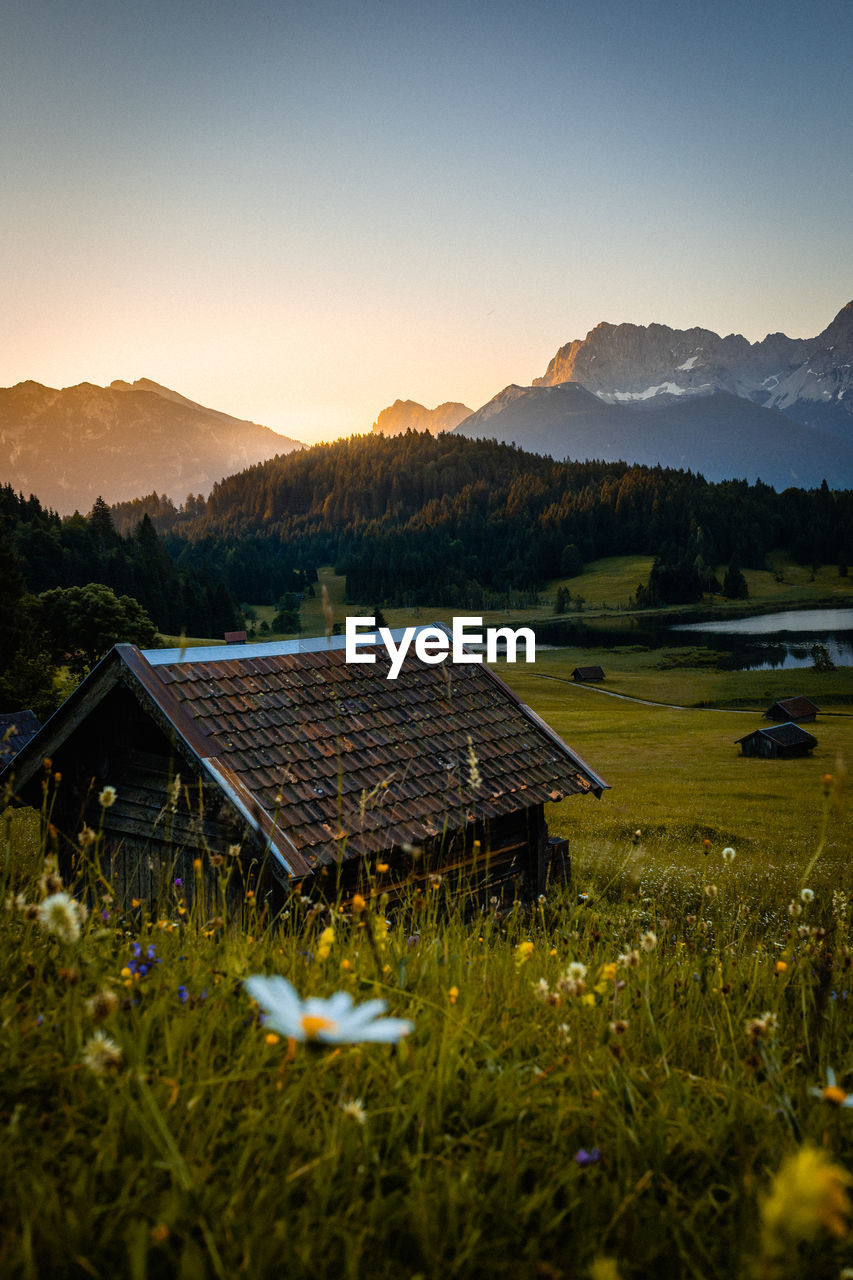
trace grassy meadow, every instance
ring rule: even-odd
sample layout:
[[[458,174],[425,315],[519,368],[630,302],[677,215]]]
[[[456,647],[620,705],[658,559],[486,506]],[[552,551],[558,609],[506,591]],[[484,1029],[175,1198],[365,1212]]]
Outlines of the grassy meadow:
[[[534,667],[499,665],[500,675],[612,785],[600,800],[580,796],[551,807],[549,826],[571,840],[573,881],[531,902],[491,902],[463,915],[443,882],[410,892],[392,918],[384,910],[385,863],[368,867],[371,892],[345,908],[301,886],[275,918],[247,892],[238,911],[224,906],[237,859],[216,863],[222,902],[202,918],[177,883],[157,906],[116,903],[98,877],[99,840],[85,848],[80,882],[66,889],[92,903],[86,920],[60,894],[49,842],[28,858],[21,828],[6,820],[0,924],[2,1067],[0,1205],[0,1274],[4,1277],[248,1277],[438,1278],[774,1280],[852,1276],[853,1104],[853,885],[843,763],[853,757],[850,672],[727,672],[675,663],[673,653],[627,645],[614,651],[543,651]],[[343,1005],[299,1007],[295,1033],[249,998],[246,978],[284,974],[304,999],[346,992],[357,1005],[376,998],[412,1029],[388,1042],[310,1038]],[[769,699],[804,692],[821,705],[814,755],[789,762],[742,759],[733,741],[758,726]],[[603,566],[600,604],[612,607],[637,566]],[[607,693],[572,684],[569,673],[581,660],[605,665]],[[303,604],[303,634],[323,632],[320,593]],[[323,577],[340,618],[344,584],[328,570]]]

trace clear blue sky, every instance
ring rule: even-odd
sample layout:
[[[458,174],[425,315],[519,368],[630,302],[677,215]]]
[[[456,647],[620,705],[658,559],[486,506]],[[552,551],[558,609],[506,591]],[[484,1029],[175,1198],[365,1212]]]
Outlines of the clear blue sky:
[[[761,339],[770,330],[811,337],[853,296],[853,11],[847,1],[721,3],[482,3],[289,2],[31,0],[5,16],[0,34],[0,255],[0,386],[30,378],[55,386],[148,376],[205,403],[306,439],[368,429],[380,410],[399,396],[432,405],[452,398],[477,408],[509,382],[530,383],[557,349],[603,320],[705,327]]]

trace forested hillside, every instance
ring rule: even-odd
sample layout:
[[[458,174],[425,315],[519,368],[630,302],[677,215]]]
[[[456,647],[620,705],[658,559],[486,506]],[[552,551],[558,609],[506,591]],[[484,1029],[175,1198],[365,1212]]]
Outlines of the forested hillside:
[[[853,492],[791,489],[780,494],[766,484],[731,481],[713,484],[691,472],[600,462],[559,462],[491,441],[412,433],[400,437],[356,437],[318,446],[253,467],[216,485],[208,500],[165,520],[167,545],[180,567],[200,569],[239,559],[242,578],[266,590],[241,597],[271,602],[282,589],[270,567],[309,574],[319,564],[333,562],[347,575],[348,594],[354,599],[409,605],[435,603],[476,607],[507,589],[534,589],[580,559],[639,552],[657,555],[671,563],[700,556],[704,565],[738,563],[760,568],[769,549],[782,548],[802,562],[848,562],[853,554]]]
[[[36,497],[25,499],[8,484],[0,488],[0,535],[14,558],[27,591],[36,596],[47,590],[98,583],[137,600],[161,631],[169,633],[216,634],[240,622],[238,603],[228,588],[220,571],[191,573],[176,566],[148,516],[142,512],[134,530],[124,536],[116,531],[109,507],[99,498],[88,516],[75,515],[64,519],[41,505]]]

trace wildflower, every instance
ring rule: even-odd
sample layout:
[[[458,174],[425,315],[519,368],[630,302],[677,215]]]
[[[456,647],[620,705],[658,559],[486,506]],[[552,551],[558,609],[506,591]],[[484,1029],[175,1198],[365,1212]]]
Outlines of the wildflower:
[[[819,1097],[824,1101],[834,1106],[848,1108],[853,1107],[853,1094],[848,1094],[837,1085],[835,1071],[831,1068],[827,1068],[826,1075],[827,1084],[823,1087],[813,1086],[808,1090],[811,1095]]]
[[[195,858],[193,861],[193,869],[195,873],[200,873],[202,870],[202,860],[199,858]]]
[[[267,1026],[294,1040],[333,1044],[366,1041],[395,1043],[414,1029],[410,1021],[394,1018],[380,1018],[387,1005],[383,1000],[370,1000],[356,1007],[347,992],[337,992],[328,999],[310,997],[302,1001],[288,981],[281,976],[251,975],[244,983],[247,992],[265,1010]]]
[[[745,1023],[745,1031],[750,1041],[753,1045],[759,1040],[772,1037],[778,1029],[778,1019],[776,1015],[770,1012],[764,1012],[759,1017],[748,1019]]]
[[[344,1114],[348,1116],[361,1125],[365,1124],[367,1117],[367,1113],[365,1109],[361,1098],[352,1098],[340,1103],[340,1108]]]
[[[266,1046],[272,1047],[280,1043],[281,1037],[273,1031],[264,1036]]]
[[[99,1030],[94,1033],[83,1049],[82,1058],[83,1065],[96,1075],[102,1077],[111,1069],[117,1069],[120,1065],[123,1057],[121,1048],[109,1037],[103,1031]]]
[[[382,874],[386,873],[389,869],[389,864],[385,862],[377,863],[376,868],[377,873]]]
[[[602,965],[598,975],[599,981],[605,983],[614,981],[616,976],[617,966],[615,962],[610,962]]]
[[[454,985],[448,990],[448,998],[451,1005],[454,1005],[458,999],[459,991],[458,987]]]
[[[182,1004],[186,1004],[189,1000],[189,992],[185,985],[182,984],[177,987],[177,994]]]
[[[788,966],[786,961],[782,960],[778,960],[776,963],[775,968],[776,973],[783,973],[787,971]]]
[[[800,895],[801,901],[805,904],[810,904],[814,899],[815,895],[812,889],[805,887],[801,890]]]
[[[104,1021],[114,1013],[118,1007],[118,998],[115,993],[106,989],[97,992],[86,1001],[86,1010],[96,1023]]]
[[[232,844],[228,846],[227,852],[227,856],[235,858],[239,857],[241,850],[241,844]]]
[[[620,1019],[609,1023],[609,1029],[612,1035],[623,1035],[628,1029],[629,1024],[627,1020],[623,1019]]]
[[[132,947],[133,957],[121,972],[123,976],[127,975],[137,979],[145,977],[155,964],[161,964],[161,958],[157,957],[155,945],[150,943],[144,955],[140,944],[136,941]]]
[[[794,918],[802,914],[803,907],[795,900],[791,900],[787,909],[790,916]]]
[[[617,964],[624,967],[638,967],[640,960],[640,953],[635,949],[631,949],[626,953],[618,955]]]
[[[111,807],[115,802],[117,798],[117,791],[113,786],[109,785],[103,788],[98,796],[99,804],[105,809]]]
[[[594,1258],[589,1270],[589,1280],[620,1280],[620,1276],[617,1262],[612,1256],[601,1256]]]
[[[851,1207],[848,1191],[853,1179],[846,1169],[834,1163],[826,1150],[804,1145],[784,1161],[761,1205],[763,1253],[767,1257],[777,1257],[787,1252],[789,1246],[799,1241],[812,1241],[822,1228],[839,1238],[846,1236]]]
[[[81,904],[64,892],[57,892],[46,898],[37,909],[39,923],[49,932],[54,934],[63,942],[69,943],[79,940],[81,929],[80,927],[86,916],[86,908]]]
[[[543,977],[536,983],[531,984],[536,998],[543,1003],[557,1005],[559,1004],[559,996],[552,992],[546,979]]]
[[[434,873],[429,876],[429,881],[430,887],[436,890],[441,886],[443,879],[442,875],[438,873]]]
[[[364,912],[367,904],[363,896],[357,893],[353,897],[351,901],[351,907],[352,913],[356,915]]]
[[[472,790],[478,790],[482,784],[482,780],[479,768],[479,762],[473,746],[472,738],[469,734],[467,738],[468,746],[468,764],[469,784]]]
[[[514,961],[517,968],[528,961],[532,956],[534,949],[534,944],[529,940],[525,940],[518,944],[514,951]]]
[[[567,980],[576,982],[585,979],[587,972],[587,967],[581,962],[575,961],[570,963],[564,976]]]
[[[718,897],[718,887],[714,884],[708,884],[704,886],[704,894],[712,901]]]
[[[734,848],[727,846],[722,851],[722,857],[725,862],[730,863],[733,861],[736,855]]]
[[[78,842],[81,848],[87,848],[96,841],[96,832],[85,823],[78,834]]]
[[[160,1244],[169,1238],[170,1232],[169,1228],[166,1224],[161,1222],[151,1228],[150,1234],[153,1244]]]
[[[321,933],[318,941],[317,950],[317,956],[319,960],[323,960],[328,959],[335,936],[334,927],[328,926]]]
[[[601,1159],[601,1153],[597,1146],[588,1151],[586,1148],[581,1148],[575,1153],[574,1158],[575,1162],[582,1168],[584,1168],[591,1164],[598,1163]]]
[[[642,935],[640,939],[640,948],[644,951],[648,953],[652,952],[657,945],[657,936],[654,931],[649,930]]]

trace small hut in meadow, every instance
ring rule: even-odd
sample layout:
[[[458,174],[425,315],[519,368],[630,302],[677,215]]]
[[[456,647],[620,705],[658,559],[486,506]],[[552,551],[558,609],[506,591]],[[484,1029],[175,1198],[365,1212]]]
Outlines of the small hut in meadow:
[[[790,722],[765,728],[760,728],[737,740],[741,747],[741,755],[771,759],[805,756],[817,745],[817,738],[796,724]]]
[[[571,677],[574,681],[587,683],[603,681],[606,677],[603,668],[599,665],[590,665],[588,666],[580,666],[573,669]]]
[[[765,718],[773,721],[802,723],[815,721],[819,710],[818,706],[811,700],[804,696],[795,696],[775,701],[764,714]]]
[[[52,823],[62,833],[65,864],[77,856],[77,835],[85,825],[104,832],[105,871],[119,896],[153,901],[165,884],[180,878],[186,890],[196,875],[211,876],[211,858],[239,857],[244,868],[265,866],[266,882],[351,893],[361,883],[364,864],[387,864],[386,886],[439,871],[493,891],[542,892],[554,852],[561,865],[566,846],[549,844],[543,805],[569,796],[600,795],[607,784],[483,663],[427,665],[410,651],[396,680],[386,679],[391,662],[384,644],[359,643],[359,654],[373,654],[375,663],[346,663],[343,636],[308,640],[144,651],[126,643],[113,648],[5,771],[21,801],[39,807],[45,780],[52,790]],[[104,808],[98,801],[105,785],[116,789],[115,802]]]
[[[0,714],[0,769],[6,766],[36,734],[40,727],[40,721],[31,709]]]

